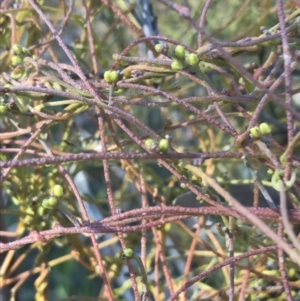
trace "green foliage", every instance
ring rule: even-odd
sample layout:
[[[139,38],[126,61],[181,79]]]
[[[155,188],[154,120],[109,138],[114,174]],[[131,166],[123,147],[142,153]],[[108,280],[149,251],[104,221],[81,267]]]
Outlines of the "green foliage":
[[[168,300],[178,300],[186,293],[186,300],[219,299],[288,300],[287,295],[299,300],[299,243],[297,239],[300,199],[299,164],[300,160],[299,57],[300,42],[299,20],[300,10],[295,1],[285,1],[283,9],[273,1],[213,1],[205,14],[205,1],[189,1],[189,7],[162,0],[152,1],[152,9],[145,13],[140,1],[95,1],[69,1],[29,1],[3,1],[0,11],[0,163],[1,168],[0,225],[4,239],[0,246],[0,253],[5,252],[1,264],[0,288],[10,286],[11,294],[4,300],[14,300],[13,291],[31,300]],[[279,24],[280,12],[285,15],[285,31]],[[151,19],[153,37],[145,35]],[[282,209],[264,207],[273,203]],[[289,285],[273,287],[275,282]],[[160,33],[155,33],[155,19]],[[129,276],[123,272],[129,268]]]

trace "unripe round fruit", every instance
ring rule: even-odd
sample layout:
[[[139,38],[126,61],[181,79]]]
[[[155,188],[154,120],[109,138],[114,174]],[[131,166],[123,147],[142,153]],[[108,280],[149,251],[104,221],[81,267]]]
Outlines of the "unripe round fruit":
[[[270,133],[271,131],[271,130],[270,126],[266,123],[261,123],[259,126],[260,131],[262,135],[266,135]]]
[[[261,135],[260,129],[256,126],[250,129],[250,133],[253,138],[259,138]]]
[[[145,145],[148,150],[152,150],[155,146],[155,144],[154,140],[149,138],[149,140],[148,138],[145,142]]]
[[[63,187],[60,185],[55,185],[53,189],[53,193],[56,197],[60,197],[62,196],[64,192],[63,191]]]
[[[23,61],[23,59],[19,56],[15,56],[17,55],[13,56],[12,56],[11,60],[11,64],[14,66],[16,66],[22,63]]]
[[[159,143],[159,148],[160,152],[164,153],[168,151],[169,147],[169,141],[166,139],[161,139]]]
[[[184,58],[185,56],[185,50],[183,46],[179,45],[177,45],[175,49],[175,53],[176,57],[180,58]]]
[[[44,199],[42,202],[42,206],[45,208],[49,209],[53,209],[55,202],[57,203],[57,198],[55,197],[51,197],[48,199]],[[51,198],[51,202],[50,200]]]
[[[52,207],[56,206],[58,202],[58,199],[57,198],[53,196],[54,197],[50,197],[48,200],[48,204]]]
[[[105,71],[104,76],[104,80],[109,83],[111,82],[111,80],[110,75],[111,71]]]
[[[115,71],[111,71],[110,74],[110,78],[111,82],[117,82],[119,77],[119,76],[118,72],[114,70]]]
[[[5,114],[8,110],[7,106],[3,104],[0,104],[0,115],[3,114]]]
[[[184,67],[182,62],[176,60],[172,62],[171,67],[174,71],[179,71],[183,69]]]
[[[199,62],[199,60],[196,54],[192,53],[191,52],[188,56],[188,63],[193,66],[198,64]]]
[[[39,206],[37,210],[37,214],[40,216],[43,216],[45,213],[45,207],[41,206]]]
[[[132,249],[131,248],[127,248],[123,250],[123,255],[127,258],[131,258],[132,257],[134,253]]]

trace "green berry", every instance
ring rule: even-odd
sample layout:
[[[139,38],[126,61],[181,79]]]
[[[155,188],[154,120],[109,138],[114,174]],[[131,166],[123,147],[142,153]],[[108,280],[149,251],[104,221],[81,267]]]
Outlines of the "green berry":
[[[270,133],[271,131],[271,130],[270,126],[266,123],[261,123],[259,126],[260,131],[262,135],[266,135]]]
[[[155,143],[153,139],[148,139],[145,141],[145,145],[148,150],[153,150],[155,147]]]
[[[160,152],[164,153],[168,151],[169,147],[169,141],[166,139],[161,139],[159,143],[159,148]]]
[[[179,45],[177,45],[175,49],[175,53],[176,57],[181,58],[181,59],[185,57],[185,50],[183,46]]]
[[[51,197],[48,199],[44,199],[42,202],[42,206],[45,208],[49,209],[53,209],[54,208],[58,201],[56,197]]]
[[[179,71],[183,69],[184,67],[182,62],[176,60],[172,62],[171,67],[174,71]]]
[[[64,192],[63,191],[63,187],[60,185],[55,185],[53,189],[53,193],[56,197],[60,197],[62,196]]]
[[[104,74],[104,80],[108,83],[112,82],[111,81],[110,75],[111,71],[106,71]]]
[[[119,77],[119,73],[118,72],[114,70],[115,71],[111,71],[110,74],[110,81],[113,82],[117,82]]]
[[[7,106],[4,104],[0,104],[0,115],[3,114],[5,114],[8,110]]]
[[[122,255],[126,258],[131,258],[134,254],[133,250],[131,248],[127,248],[123,250]]]
[[[119,73],[117,71],[113,70],[114,71],[106,71],[104,74],[104,78],[107,83],[110,83],[117,82],[119,78]]]
[[[41,206],[39,206],[37,210],[37,214],[40,216],[43,216],[45,213],[45,207]]]
[[[58,201],[57,197],[53,197],[55,196],[51,197],[48,199],[48,204],[52,207],[56,206],[58,202]]]
[[[23,61],[23,60],[20,56],[14,55],[13,57],[12,55],[11,62],[12,66],[16,66],[22,63]]]
[[[188,56],[188,63],[193,66],[198,64],[199,62],[199,60],[196,54],[192,53],[191,52]]]
[[[261,135],[260,129],[256,126],[250,129],[250,133],[253,138],[259,138]]]

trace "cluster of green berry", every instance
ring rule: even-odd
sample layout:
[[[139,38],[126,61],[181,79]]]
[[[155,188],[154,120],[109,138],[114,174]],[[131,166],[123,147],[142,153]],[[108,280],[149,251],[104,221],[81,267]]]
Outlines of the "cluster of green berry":
[[[24,210],[24,214],[25,214],[22,220],[24,225],[31,227],[34,225],[35,230],[41,230],[46,226],[46,222],[44,218],[44,217],[46,213],[47,209],[54,209],[57,207],[59,198],[64,194],[63,189],[61,185],[55,185],[52,190],[52,192],[49,198],[45,198],[37,207],[35,210],[35,208],[31,206],[27,206]],[[42,219],[37,226],[36,223],[37,219]]]
[[[145,141],[145,145],[148,150],[156,152],[165,153],[168,151],[170,144],[170,139],[164,138],[160,140],[158,144],[152,139],[150,138]]]
[[[271,133],[271,129],[269,125],[266,123],[262,123],[258,126],[256,126],[250,129],[250,133],[253,138],[261,138],[259,137],[263,136],[267,135]]]
[[[30,64],[25,64],[25,58],[31,56],[30,53],[27,48],[23,47],[19,45],[14,45],[11,50],[12,57],[11,58],[11,65],[14,69],[11,73],[11,78],[15,80],[19,80],[27,77],[31,72],[33,68],[34,67]]]
[[[104,80],[108,83],[110,84],[115,83],[119,80],[119,73],[117,71],[113,70],[114,71],[106,71],[104,74]]]
[[[174,71],[179,71],[183,69],[184,69],[186,63],[187,63],[192,66],[196,66],[199,62],[197,55],[193,53],[189,53],[182,45],[177,45],[174,52],[174,57],[172,62],[171,67]],[[164,45],[160,44],[156,44],[155,48],[158,53],[162,53],[164,50]]]
[[[52,194],[49,199],[44,199],[42,202],[42,206],[43,208],[52,209],[56,207],[58,203],[58,199],[63,195],[63,187],[60,185],[55,185],[53,188]]]

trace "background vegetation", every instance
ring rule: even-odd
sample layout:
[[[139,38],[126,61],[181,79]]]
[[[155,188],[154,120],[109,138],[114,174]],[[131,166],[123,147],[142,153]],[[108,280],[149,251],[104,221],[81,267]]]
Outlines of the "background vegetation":
[[[0,9],[0,165],[1,171],[0,222],[0,300],[11,300],[300,300],[298,226],[300,219],[299,143],[300,110],[298,69],[300,32],[300,1],[240,0],[214,1],[121,0],[83,1],[17,1],[3,0]]]

